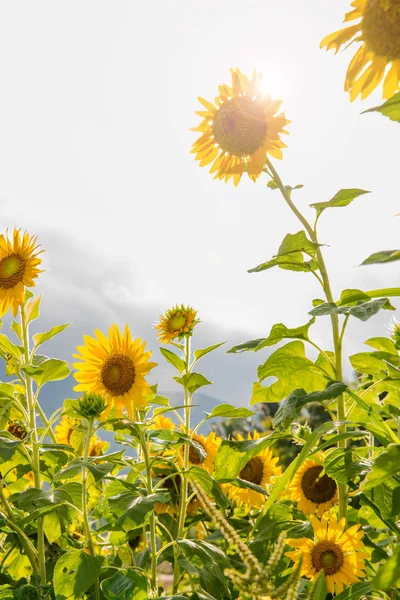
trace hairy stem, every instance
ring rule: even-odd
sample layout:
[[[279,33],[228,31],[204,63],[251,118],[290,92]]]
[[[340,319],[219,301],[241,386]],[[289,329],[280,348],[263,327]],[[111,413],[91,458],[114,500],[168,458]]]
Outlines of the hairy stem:
[[[88,426],[85,440],[84,453],[83,459],[84,463],[82,469],[82,512],[83,522],[87,546],[88,546],[91,555],[95,556],[95,551],[92,534],[89,522],[87,500],[88,493],[87,486],[87,473],[86,464],[89,454],[90,442],[93,430],[93,419],[87,420]],[[95,600],[100,600],[100,594],[99,579],[97,578],[95,582]]]
[[[154,510],[150,517],[149,530],[150,528],[151,562],[151,587],[153,592],[157,592],[157,561],[156,530],[156,519],[155,519]],[[148,495],[153,494],[153,487],[148,443],[142,430],[140,430],[140,436],[142,451],[146,469],[146,477],[147,491]]]
[[[29,417],[29,426],[31,431],[32,449],[32,468],[34,476],[34,484],[37,489],[41,490],[40,453],[37,434],[36,419],[36,410],[35,401],[32,390],[32,381],[29,375],[25,374],[25,383]],[[46,584],[46,569],[43,518],[39,517],[37,521],[37,542],[39,569],[42,584]],[[28,324],[26,317],[24,304],[20,308],[22,335],[23,333],[24,361],[24,365],[29,367],[30,361],[29,339]]]
[[[317,233],[291,200],[289,191],[287,190],[270,160],[267,158],[266,163],[269,170],[285,201],[291,210],[302,224],[310,237],[311,241],[318,244]],[[343,336],[340,336],[339,327],[339,320],[337,314],[331,314],[331,320],[335,359],[335,376],[337,380],[341,381],[343,376],[342,367],[342,346]],[[334,302],[329,278],[326,266],[320,246],[317,246],[315,251],[317,260],[323,283],[323,289],[328,302]],[[345,484],[338,483],[339,507],[339,518],[346,517],[347,513],[347,489]],[[346,418],[344,395],[343,394],[337,398],[337,417],[339,421],[344,422]],[[338,442],[339,448],[346,448],[346,440],[342,440]],[[338,427],[339,433],[344,433],[347,425],[343,424]]]
[[[177,539],[183,538],[184,528],[186,514],[186,510],[188,490],[188,484],[186,475],[189,465],[189,448],[188,444],[185,444],[183,449],[184,453],[183,462],[183,474],[181,477],[181,487]],[[185,422],[185,434],[190,436],[190,428],[191,398],[187,389],[184,385]],[[174,574],[173,591],[174,595],[178,590],[180,571],[178,561],[179,549],[175,546]],[[190,357],[190,336],[185,336],[185,374],[189,373]]]

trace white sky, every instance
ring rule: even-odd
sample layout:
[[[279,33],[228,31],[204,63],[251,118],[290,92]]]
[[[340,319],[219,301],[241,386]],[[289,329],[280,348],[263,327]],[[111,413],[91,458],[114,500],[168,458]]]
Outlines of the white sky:
[[[274,255],[285,234],[301,229],[276,192],[271,192],[260,179],[256,185],[246,179],[238,188],[213,180],[206,168],[200,169],[189,152],[196,135],[188,129],[198,124],[196,96],[214,99],[219,83],[228,82],[230,66],[249,73],[255,68],[264,73],[265,89],[283,100],[286,114],[291,121],[284,159],[275,164],[286,183],[306,185],[293,197],[306,213],[312,215],[309,203],[329,199],[341,188],[357,186],[374,192],[357,200],[349,208],[327,211],[321,219],[321,241],[330,245],[325,252],[337,294],[345,287],[373,288],[399,285],[399,264],[359,269],[355,266],[374,251],[399,247],[400,219],[390,218],[400,210],[398,187],[398,126],[378,114],[360,115],[361,111],[382,102],[379,93],[352,105],[343,90],[345,70],[355,50],[337,56],[318,49],[321,37],[339,27],[350,2],[346,0],[246,0],[160,0],[154,1],[52,0],[0,1],[0,205],[1,227],[16,225],[44,235],[50,269],[41,279],[49,294],[71,303],[82,301],[64,294],[68,273],[78,272],[115,302],[147,309],[156,318],[159,310],[180,301],[195,305],[207,325],[258,336],[266,334],[273,323],[281,321],[292,327],[306,322],[312,298],[322,296],[313,277],[279,270],[249,275],[246,270]],[[376,321],[374,335],[382,334],[381,325],[392,316],[388,312]],[[59,274],[54,257],[63,255],[64,274]],[[86,263],[88,254],[97,258]]]

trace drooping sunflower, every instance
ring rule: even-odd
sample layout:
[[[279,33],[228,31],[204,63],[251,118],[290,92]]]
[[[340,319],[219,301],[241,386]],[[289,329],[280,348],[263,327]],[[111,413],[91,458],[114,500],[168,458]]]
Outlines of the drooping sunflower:
[[[384,78],[383,89],[383,98],[388,98],[400,90],[400,0],[354,0],[350,5],[354,8],[345,15],[344,22],[358,20],[358,22],[326,36],[321,42],[321,47],[326,47],[327,50],[334,49],[336,54],[345,43],[347,47],[355,42],[361,44],[349,65],[345,81],[345,90],[349,92],[351,102],[360,94],[362,99],[366,98],[380,83]]]
[[[247,462],[240,472],[238,477],[241,479],[257,485],[267,490],[269,485],[273,482],[274,478],[282,473],[281,467],[277,464],[279,459],[273,455],[270,449],[265,448]],[[223,488],[231,499],[235,501],[238,506],[244,506],[245,510],[249,510],[254,507],[260,508],[265,502],[265,495],[250,488],[241,488],[231,484],[224,484]],[[253,435],[248,432],[248,440],[255,440],[260,438],[258,431],[254,431]],[[239,433],[236,440],[243,441],[244,437]]]
[[[55,432],[56,438],[58,443],[63,444],[70,445],[71,437],[73,433],[76,429],[79,424],[79,420],[75,418],[71,418],[65,414],[61,419],[59,423],[55,428]]]
[[[203,450],[205,454],[205,457],[201,456],[201,452],[198,452],[193,446],[189,446],[189,461],[191,465],[203,468],[212,474],[214,470],[216,454],[222,441],[221,438],[217,437],[215,432],[211,432],[206,436],[197,434],[193,432],[190,432],[191,438],[195,445],[199,446],[199,450]],[[182,449],[182,455],[183,453],[183,447]]]
[[[42,262],[39,256],[43,251],[37,243],[37,236],[30,236],[27,232],[23,233],[15,228],[12,237],[2,234],[0,236],[0,316],[3,316],[11,308],[14,317],[18,314],[18,309],[24,302],[24,291],[25,287],[32,287],[36,284],[34,281],[41,271],[38,267]]]
[[[78,371],[73,375],[78,382],[75,391],[94,392],[100,394],[106,399],[108,406],[106,413],[115,405],[117,416],[121,416],[125,407],[130,418],[134,419],[134,409],[143,409],[148,403],[148,399],[151,394],[150,385],[146,382],[145,377],[157,364],[149,361],[152,352],[145,352],[146,343],[138,339],[133,340],[128,325],[122,335],[117,326],[113,324],[109,329],[108,339],[100,330],[96,330],[96,338],[84,336],[84,346],[78,347],[79,354],[73,356],[82,361],[72,364]]]
[[[161,414],[162,415],[157,415],[154,419],[152,425],[150,425],[149,429],[159,430],[164,429],[174,430],[175,429],[175,425],[173,421],[169,418]]]
[[[26,438],[27,434],[27,432],[25,426],[17,421],[11,421],[8,423],[7,430],[8,432],[18,439],[22,440]]]
[[[288,489],[292,502],[297,503],[298,507],[305,515],[314,514],[320,516],[327,511],[338,502],[338,496],[337,485],[334,479],[323,473],[323,456],[320,456],[321,462],[312,459],[306,460],[296,473]]]
[[[200,321],[196,319],[197,311],[190,307],[191,306],[186,306],[182,305],[178,305],[168,310],[162,315],[160,315],[160,322],[154,326],[158,333],[158,338],[162,343],[167,344],[173,340],[181,337],[185,335],[191,335],[194,327]]]
[[[199,126],[191,129],[201,134],[193,145],[192,151],[202,167],[213,162],[210,172],[215,174],[215,179],[229,181],[232,177],[235,187],[239,184],[242,175],[246,172],[253,181],[257,179],[265,167],[267,153],[276,158],[282,158],[282,148],[287,147],[280,138],[280,133],[288,133],[284,128],[289,122],[283,113],[276,114],[282,102],[260,94],[259,86],[262,75],[254,71],[250,79],[238,69],[231,69],[232,85],[219,85],[219,93],[214,104],[202,98],[198,98],[205,110],[195,112],[203,119]]]
[[[327,589],[331,594],[340,593],[347,587],[359,581],[365,577],[364,568],[364,560],[368,555],[361,540],[364,534],[360,529],[360,525],[354,525],[345,531],[345,518],[341,519],[338,524],[335,515],[330,518],[325,514],[319,521],[313,514],[310,518],[314,533],[314,540],[308,538],[286,539],[287,544],[297,549],[285,554],[297,564],[303,555],[300,577],[304,575],[311,580],[315,580],[322,569],[325,573]]]

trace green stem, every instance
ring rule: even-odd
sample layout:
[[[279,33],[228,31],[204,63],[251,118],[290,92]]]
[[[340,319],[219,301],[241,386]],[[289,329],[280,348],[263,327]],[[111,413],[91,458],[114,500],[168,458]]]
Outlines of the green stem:
[[[95,556],[95,549],[89,521],[87,501],[88,492],[87,487],[87,475],[86,464],[89,454],[90,441],[92,436],[93,428],[93,419],[87,420],[88,426],[85,441],[82,472],[82,512],[83,522],[86,539],[86,543],[92,556]],[[100,600],[100,594],[99,579],[97,578],[95,582],[95,600]]]
[[[187,504],[188,484],[186,477],[186,473],[189,467],[189,444],[184,444],[183,474],[181,476],[181,488],[179,512],[178,524],[177,539],[183,538]],[[185,420],[185,434],[190,436],[190,429],[191,397],[185,385],[184,388]],[[173,594],[177,594],[180,577],[180,572],[178,560],[179,549],[175,545],[174,568]],[[190,336],[185,336],[185,348],[184,352],[185,362],[185,374],[189,373],[190,369]]]
[[[20,528],[15,521],[13,513],[10,505],[4,493],[3,488],[2,482],[0,482],[0,499],[3,504],[7,514],[7,521],[11,529],[13,529],[18,536],[32,567],[34,574],[39,574],[39,567],[37,559],[37,552],[30,540]]]
[[[156,534],[156,519],[153,511],[150,517],[149,527],[150,531],[151,559],[151,587],[154,592],[157,592],[157,557]],[[140,434],[141,445],[146,469],[146,475],[147,491],[148,495],[153,494],[153,487],[148,443],[145,437],[142,428]]]
[[[31,431],[32,447],[32,468],[34,476],[34,484],[37,489],[41,490],[40,465],[40,452],[37,435],[36,420],[36,408],[32,390],[32,379],[25,373],[25,380],[26,392],[29,416],[29,426]],[[44,537],[43,518],[39,517],[37,521],[37,546],[38,552],[39,570],[42,584],[46,584],[46,570],[45,547]],[[29,337],[28,328],[28,324],[26,320],[25,308],[22,304],[20,308],[21,321],[21,325],[23,337],[24,355],[24,366],[30,365]]]
[[[290,194],[283,184],[283,183],[274,167],[267,157],[266,163],[284,199],[289,207],[305,228],[312,242],[319,244],[316,231],[298,209],[290,198]],[[339,330],[339,322],[338,315],[333,313],[331,319],[335,359],[335,376],[337,380],[341,381],[343,377],[342,366],[342,343],[343,339],[340,335]],[[329,277],[320,246],[318,245],[315,252],[323,283],[323,287],[326,298],[328,302],[334,302]],[[347,489],[346,484],[338,483],[339,509],[339,518],[346,517],[347,513]],[[344,422],[346,418],[344,395],[343,394],[337,398],[337,417],[339,421]],[[339,448],[346,449],[346,440],[342,440],[338,442]],[[346,424],[338,426],[339,433],[344,433],[346,430]]]

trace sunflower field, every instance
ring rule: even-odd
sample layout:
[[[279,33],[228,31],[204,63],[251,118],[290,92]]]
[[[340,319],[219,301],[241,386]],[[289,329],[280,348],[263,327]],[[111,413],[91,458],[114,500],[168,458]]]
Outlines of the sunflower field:
[[[6,322],[0,337],[3,380],[0,384],[0,600],[299,600],[400,600],[400,323],[391,317],[391,326],[379,336],[364,340],[368,350],[346,357],[342,350],[349,322],[364,323],[381,311],[394,311],[393,299],[400,297],[400,287],[333,290],[318,230],[320,219],[329,219],[332,209],[342,209],[369,192],[358,188],[340,189],[332,198],[310,204],[314,219],[308,220],[296,205],[296,190],[303,186],[283,183],[278,171],[278,159],[282,159],[290,123],[278,100],[260,92],[261,73],[244,74],[236,67],[212,100],[201,98],[192,152],[195,159],[218,179],[238,186],[245,175],[281,200],[298,220],[298,231],[286,235],[274,256],[248,270],[256,274],[274,268],[308,273],[319,282],[320,294],[299,327],[275,323],[267,335],[232,346],[228,340],[202,349],[195,340],[200,321],[196,308],[179,303],[161,313],[155,328],[170,375],[180,387],[180,404],[172,403],[148,378],[157,379],[157,365],[131,325],[87,332],[70,363],[46,355],[46,344],[69,326],[56,324],[46,332],[31,334],[31,323],[39,332],[41,297],[34,292],[42,270],[42,248],[36,236],[16,228],[0,234],[0,311]],[[392,120],[395,128],[400,120],[400,0],[354,0],[345,18],[345,27],[322,38],[321,49],[355,48],[344,82],[351,101],[382,87],[383,105],[365,108]],[[197,423],[192,416],[198,390],[212,383],[202,369],[202,357],[218,352],[261,352],[247,405],[218,404]],[[66,379],[72,372],[77,397],[65,399],[53,414],[47,414],[41,399],[44,385]],[[372,247],[365,266],[400,260],[400,251]],[[312,328],[318,320],[325,328],[329,347],[319,346]],[[351,382],[343,375],[348,360],[356,375]]]

